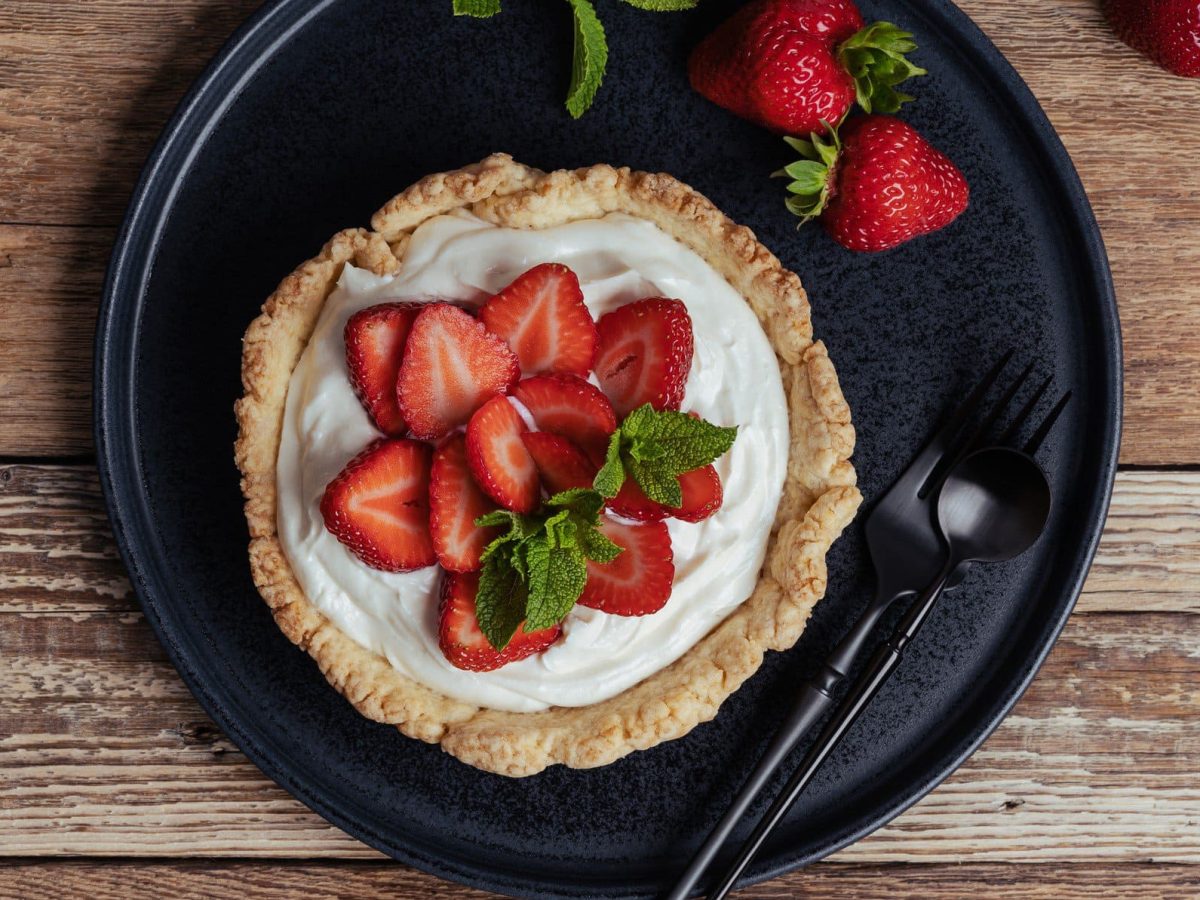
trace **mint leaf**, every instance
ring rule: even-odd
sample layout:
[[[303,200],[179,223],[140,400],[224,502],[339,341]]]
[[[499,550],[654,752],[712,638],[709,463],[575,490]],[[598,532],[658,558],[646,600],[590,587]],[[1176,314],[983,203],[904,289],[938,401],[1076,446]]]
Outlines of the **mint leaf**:
[[[453,15],[458,16],[468,16],[478,18],[489,18],[500,12],[500,0],[453,0]]]
[[[531,539],[523,546],[528,572],[528,598],[525,611],[527,631],[535,631],[554,626],[568,614],[582,593],[587,579],[586,564],[582,551],[573,544],[569,546],[558,545],[548,536],[538,536]]]
[[[699,0],[623,0],[628,4],[642,10],[662,12],[682,11],[695,8]]]
[[[648,455],[643,451],[639,461],[656,469],[676,475],[710,464],[730,449],[737,435],[737,427],[723,427],[674,411],[654,411],[650,404],[645,404],[629,414],[621,427],[623,438],[629,438],[631,443],[659,448],[654,455]]]
[[[625,471],[621,459],[620,452],[622,440],[621,430],[617,429],[611,437],[606,453],[605,462],[594,478],[593,486],[598,493],[604,497],[609,498],[615,497],[619,491],[625,477]]]
[[[631,459],[628,463],[628,470],[640,488],[651,500],[669,507],[679,507],[682,503],[682,491],[677,475],[653,464]]]
[[[541,522],[534,522],[527,518],[508,510],[498,509],[477,518],[474,524],[481,527],[507,526],[509,530],[489,543],[481,555],[481,561],[485,562],[502,547],[505,545],[522,541],[541,527]]]
[[[577,119],[583,115],[591,105],[603,79],[607,63],[608,51],[605,32],[589,0],[567,0],[572,8],[574,20],[574,39],[571,81],[566,102],[567,109],[572,117]]]
[[[597,529],[588,529],[581,532],[579,541],[581,550],[587,559],[600,564],[605,564],[611,562],[625,549],[614,542]]]
[[[491,645],[497,650],[504,650],[526,615],[527,597],[526,585],[512,565],[508,553],[497,553],[488,558],[482,569],[475,601],[476,615],[480,630]]]
[[[596,522],[600,511],[604,504],[604,497],[594,489],[586,488],[573,488],[553,495],[545,502],[548,507],[568,510],[586,520]]]

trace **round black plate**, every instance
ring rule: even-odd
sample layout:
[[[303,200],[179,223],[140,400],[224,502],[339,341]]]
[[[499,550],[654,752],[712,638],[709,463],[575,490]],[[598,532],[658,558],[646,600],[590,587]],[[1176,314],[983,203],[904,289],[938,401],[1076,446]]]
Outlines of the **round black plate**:
[[[459,881],[524,895],[643,896],[666,883],[717,817],[761,749],[791,685],[808,672],[866,601],[872,584],[859,530],[852,528],[830,554],[830,589],[796,650],[769,656],[761,671],[709,722],[685,737],[594,771],[553,770],[520,781],[485,774],[358,715],[276,629],[249,576],[241,502],[231,451],[242,332],[279,279],[343,226],[362,224],[389,196],[425,173],[457,167],[499,149],[544,169],[603,161],[674,173],[749,226],[801,276],[811,295],[816,329],[837,365],[858,431],[857,467],[867,501],[885,489],[964,387],[1009,346],[1075,396],[1041,457],[1054,485],[1055,511],[1039,547],[1013,563],[972,572],[964,587],[941,604],[896,675],[832,757],[750,870],[756,880],[814,860],[881,825],[938,783],[984,739],[1027,685],[1070,612],[1099,535],[1115,467],[1120,415],[1120,353],[1116,309],[1101,239],[1069,159],[1026,87],[985,37],[948,2],[863,2],[865,16],[893,20],[915,31],[930,76],[919,80],[904,115],[960,165],[972,187],[971,207],[953,227],[879,256],[852,254],[834,245],[817,226],[797,232],[772,172],[790,157],[782,141],[711,106],[687,88],[685,53],[733,4],[707,0],[696,13],[646,13],[614,0],[596,0],[612,46],[608,76],[594,108],[577,123],[562,110],[571,41],[568,6],[560,0],[506,0],[504,13],[489,22],[451,17],[449,0],[280,0],[265,7],[237,33],[182,103],[145,168],[113,257],[97,334],[96,435],[103,482],[118,541],[149,621],[203,707],[268,775],[338,826],[398,859]]]

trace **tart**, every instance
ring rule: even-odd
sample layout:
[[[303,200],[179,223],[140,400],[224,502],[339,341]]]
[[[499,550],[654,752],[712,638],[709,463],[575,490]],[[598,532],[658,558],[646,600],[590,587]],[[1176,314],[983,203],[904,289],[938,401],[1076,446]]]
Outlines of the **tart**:
[[[670,176],[597,166],[545,174],[498,153],[470,167],[426,177],[389,201],[364,229],[345,229],[282,281],[245,333],[235,455],[243,480],[253,579],[285,636],[312,656],[330,683],[362,713],[485,770],[510,776],[531,775],[553,764],[592,768],[679,736],[706,720],[761,664],[764,652],[792,647],[826,586],[825,555],[861,503],[850,458],[855,443],[850,413],[823,343],[813,340],[807,297],[796,275],[700,194]],[[634,561],[671,559],[660,540],[673,540],[673,583],[651,608],[625,609],[631,595],[584,594],[562,624],[531,632],[509,628],[508,657],[461,655],[447,638],[447,621],[469,609],[478,589],[481,537],[473,551],[437,520],[441,485],[468,471],[479,491],[474,512],[494,510],[487,541],[504,532],[503,518],[536,515],[550,489],[570,488],[575,469],[604,463],[604,436],[562,435],[536,418],[539,388],[566,390],[606,389],[621,431],[640,407],[649,417],[681,409],[740,430],[728,455],[679,478],[695,487],[672,509],[613,488],[599,529]],[[577,268],[589,309],[604,307],[595,349],[576,336],[566,343],[565,371],[542,371],[537,341],[520,346],[499,299],[516,291],[530,269],[546,280]],[[695,321],[695,365],[658,393],[625,383],[620,365],[592,373],[637,308],[669,330],[680,314]],[[397,472],[425,473],[402,488],[412,494],[395,527],[420,529],[433,503],[432,542],[373,540],[345,526],[347,479]],[[357,374],[343,342],[355,315],[380,317],[406,335],[396,404],[388,389],[392,373]],[[481,392],[468,398],[426,377],[445,335],[466,335]],[[518,477],[489,460],[518,457],[537,475]],[[693,296],[658,298],[664,283]],[[706,499],[687,510],[686,497],[697,491]]]

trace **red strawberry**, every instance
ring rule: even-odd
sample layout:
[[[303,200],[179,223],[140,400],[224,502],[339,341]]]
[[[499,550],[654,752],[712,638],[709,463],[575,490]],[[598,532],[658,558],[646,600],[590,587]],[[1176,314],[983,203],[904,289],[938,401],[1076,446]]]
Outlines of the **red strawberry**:
[[[612,561],[605,564],[587,562],[587,582],[578,603],[609,613],[627,616],[640,616],[656,612],[666,604],[671,592],[674,576],[673,554],[666,524],[659,522],[629,526],[604,517],[600,526],[601,533],[625,549]]]
[[[378,428],[390,436],[402,436],[408,429],[397,401],[396,383],[405,344],[413,322],[426,304],[409,302],[378,304],[361,310],[350,317],[344,329],[347,362],[351,384]]]
[[[623,418],[633,409],[649,401],[657,410],[678,409],[682,401],[693,354],[692,325],[685,304],[677,299],[653,298],[630,303],[604,315],[598,323],[600,342],[594,370],[618,417]]]
[[[682,502],[680,507],[670,509],[670,515],[681,520],[689,522],[698,522],[710,516],[719,509],[723,501],[723,488],[719,477],[714,466],[710,465],[687,472],[679,477],[682,493]]]
[[[438,563],[449,572],[472,572],[480,568],[480,555],[489,542],[500,534],[501,528],[484,528],[474,525],[475,519],[498,508],[475,483],[469,469],[465,437],[461,434],[452,436],[434,451],[430,479],[430,532]]]
[[[546,490],[552,495],[572,488],[591,487],[598,467],[569,439],[547,432],[524,432],[521,438],[534,461]]]
[[[903,56],[916,48],[910,34],[887,22],[876,22],[866,28],[857,7],[849,0],[759,0],[741,8],[698,45],[689,57],[688,70],[692,87],[713,102],[734,113],[783,134],[805,134],[822,129],[822,121],[839,124],[857,97],[867,111],[895,112],[909,97],[894,90],[894,86],[908,77],[925,73]]]
[[[566,375],[545,375],[524,379],[513,389],[512,396],[528,410],[540,431],[554,433],[567,438],[580,447],[598,465],[602,463],[610,436],[617,426],[617,420],[608,398],[595,386],[579,377]]]
[[[1120,39],[1172,73],[1187,77],[1200,77],[1200,4],[1193,0],[1106,0],[1105,12],[1111,27]]]
[[[325,526],[347,548],[369,566],[386,571],[408,571],[432,565],[436,560],[429,529],[429,485],[431,450],[429,445],[411,440],[379,439],[350,461],[326,488],[320,506]]]
[[[543,651],[555,641],[561,632],[559,625],[531,633],[525,632],[523,624],[519,627],[503,651],[497,651],[490,645],[478,626],[475,609],[475,601],[479,578],[478,573],[447,574],[442,584],[439,617],[439,645],[447,660],[457,668],[473,671],[490,671]]]
[[[584,302],[577,275],[565,265],[549,263],[539,265],[527,271],[489,300],[480,311],[480,318],[487,329],[505,340],[518,357],[522,372],[527,375],[545,372],[567,373],[586,376],[591,369],[597,341],[595,324]]]
[[[523,421],[506,397],[500,396],[487,401],[471,418],[466,431],[466,447],[469,466],[476,482],[487,495],[506,508],[521,513],[531,513],[540,499],[538,472],[533,459],[520,438],[527,429]]]
[[[861,251],[878,251],[892,248],[912,238],[945,227],[967,208],[970,190],[959,169],[909,125],[891,116],[870,115],[851,118],[830,142],[814,134],[811,141],[787,140],[808,158],[788,166],[784,171],[796,180],[789,185],[788,209],[807,220],[818,214],[830,235],[845,248]]]
[[[489,397],[506,392],[520,375],[516,357],[503,341],[491,334],[469,313],[447,303],[433,303],[422,310],[412,325],[396,384],[398,405],[414,436],[424,439],[437,439],[466,422]]]
[[[698,522],[710,516],[720,508],[723,500],[723,489],[715,467],[709,465],[691,471],[679,476],[683,503],[678,507],[667,507],[648,498],[631,476],[627,477],[616,497],[607,503],[609,510],[615,514],[640,521],[657,521],[670,516],[688,522]]]

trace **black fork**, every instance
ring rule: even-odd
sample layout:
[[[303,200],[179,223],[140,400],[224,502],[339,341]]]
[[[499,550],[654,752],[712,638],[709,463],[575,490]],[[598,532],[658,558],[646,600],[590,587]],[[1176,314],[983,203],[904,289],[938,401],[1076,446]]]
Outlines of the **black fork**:
[[[873,508],[865,523],[866,542],[877,574],[877,596],[817,672],[802,687],[793,706],[750,777],[668,896],[668,900],[685,900],[746,811],[796,745],[833,704],[835,692],[862,653],[880,619],[897,599],[915,593],[935,580],[945,563],[946,551],[936,523],[935,502],[939,486],[956,463],[981,446],[1032,373],[1032,364],[1019,373],[973,428],[969,426],[983,408],[985,398],[1015,354],[1010,350],[992,367]],[[834,744],[855,719],[890,671],[883,674],[870,670],[854,688],[855,702],[838,714],[767,814],[763,817],[713,897],[724,897],[771,829],[791,805]],[[1004,430],[997,442],[1006,445],[1017,438],[1051,385],[1050,377],[1042,382]],[[1072,396],[1070,390],[1061,397],[1020,449],[1031,457],[1042,444]],[[930,609],[918,599],[897,630],[911,640]],[[965,574],[965,564],[947,581],[947,589],[957,585]]]

